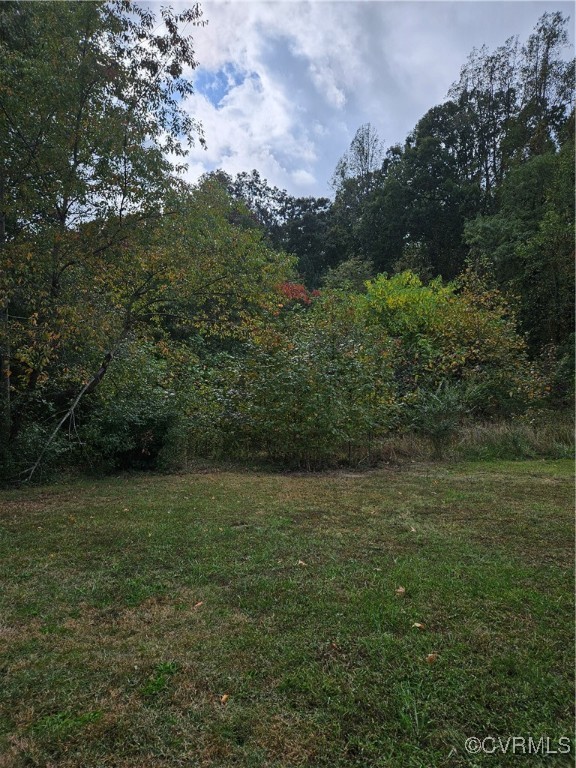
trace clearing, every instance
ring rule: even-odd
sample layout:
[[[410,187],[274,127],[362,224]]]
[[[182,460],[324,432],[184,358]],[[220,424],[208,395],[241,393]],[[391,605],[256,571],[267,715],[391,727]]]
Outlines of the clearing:
[[[573,732],[573,465],[570,460],[414,465],[365,473],[285,474],[219,471],[173,476],[120,477],[0,493],[1,611],[0,767],[169,768],[180,766],[418,768],[549,764],[544,755],[466,754],[465,742],[468,737],[546,737],[551,750]],[[555,755],[554,765],[573,765],[572,756]]]

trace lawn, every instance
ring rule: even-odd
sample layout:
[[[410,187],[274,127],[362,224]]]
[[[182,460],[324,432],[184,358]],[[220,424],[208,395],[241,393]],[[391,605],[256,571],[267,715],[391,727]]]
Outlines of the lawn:
[[[454,464],[416,464],[364,473],[276,474],[262,472],[214,471],[172,476],[134,476],[0,492],[1,612],[0,767],[163,768],[181,766],[423,768],[471,766],[573,765],[573,757],[502,753],[468,755],[464,742],[470,737],[529,737],[558,751],[559,737],[573,736],[573,465],[569,460]]]

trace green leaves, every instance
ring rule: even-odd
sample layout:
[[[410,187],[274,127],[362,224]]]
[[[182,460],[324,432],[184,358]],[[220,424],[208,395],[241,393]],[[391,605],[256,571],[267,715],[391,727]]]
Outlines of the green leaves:
[[[527,403],[536,401],[543,395],[544,383],[535,366],[531,366],[527,358],[525,342],[516,331],[514,314],[499,291],[489,290],[474,273],[467,273],[453,283],[443,284],[438,278],[425,286],[416,275],[408,271],[389,278],[384,274],[367,283],[367,295],[354,298],[357,310],[369,325],[379,327],[397,341],[394,361],[400,397],[412,402],[413,394],[419,391],[434,392],[444,381],[464,384],[472,406],[478,414],[506,413],[521,410]]]
[[[559,347],[566,343],[574,324],[573,280],[574,224],[573,206],[574,186],[574,140],[572,135],[557,153],[552,152],[534,157],[511,171],[500,190],[501,210],[494,215],[481,217],[467,225],[466,238],[471,248],[471,259],[477,269],[486,273],[504,290],[517,297],[520,327],[527,336],[531,351],[537,353],[550,346]]]
[[[444,285],[439,277],[425,286],[417,275],[409,271],[388,278],[385,274],[378,275],[374,280],[368,282],[366,297],[358,299],[358,305],[361,312],[378,320],[392,336],[404,336],[431,332],[438,323],[442,313],[454,291],[452,284]]]

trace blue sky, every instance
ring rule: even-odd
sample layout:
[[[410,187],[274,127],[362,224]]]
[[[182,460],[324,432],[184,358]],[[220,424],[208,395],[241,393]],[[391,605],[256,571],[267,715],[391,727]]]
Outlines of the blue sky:
[[[571,18],[570,35],[573,46],[573,3],[530,1],[495,2],[414,0],[367,1],[259,2],[249,0],[201,2],[206,26],[193,29],[194,45],[199,66],[192,75],[196,92],[184,104],[191,114],[203,123],[208,150],[197,147],[189,154],[187,178],[194,182],[202,173],[220,167],[232,174],[257,168],[268,181],[296,195],[330,195],[329,182],[337,162],[361,124],[371,122],[386,147],[401,141],[429,108],[442,102],[472,49],[486,43],[491,50],[515,34],[524,42],[543,12],[559,10]]]
[[[196,92],[205,96],[217,110],[225,96],[233,89],[239,86],[246,78],[247,74],[236,68],[233,62],[228,62],[215,71],[202,67],[197,70],[194,74],[194,85]]]

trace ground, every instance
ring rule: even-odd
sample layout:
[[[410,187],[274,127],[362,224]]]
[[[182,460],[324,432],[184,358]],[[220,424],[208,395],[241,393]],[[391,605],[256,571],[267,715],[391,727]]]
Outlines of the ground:
[[[573,735],[573,464],[568,460],[458,464],[416,464],[364,473],[278,474],[250,471],[215,471],[169,476],[142,475],[0,492],[1,667],[0,767],[157,768],[180,766],[423,768],[470,766],[549,765],[542,751],[555,749],[554,766],[574,765],[560,738]],[[464,742],[470,737],[502,739],[483,743],[494,753],[467,754]],[[513,756],[506,738],[516,736],[535,741],[521,749]]]

